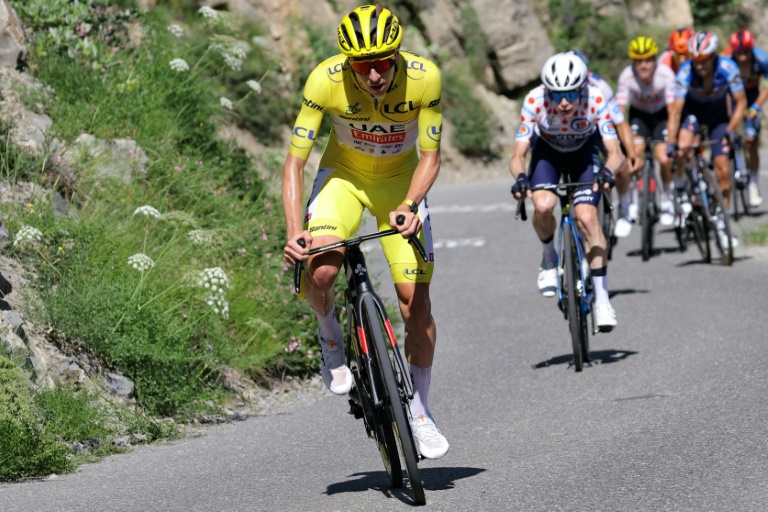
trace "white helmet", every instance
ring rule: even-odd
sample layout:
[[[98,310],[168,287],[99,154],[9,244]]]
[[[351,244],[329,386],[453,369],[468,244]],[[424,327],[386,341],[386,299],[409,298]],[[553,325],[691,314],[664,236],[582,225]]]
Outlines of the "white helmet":
[[[582,59],[572,52],[563,52],[555,55],[549,58],[544,65],[541,72],[541,79],[546,88],[551,91],[566,91],[575,90],[581,87],[587,81],[587,67]]]
[[[693,60],[698,61],[705,60],[711,55],[716,54],[719,46],[719,41],[717,36],[715,33],[707,31],[700,31],[691,36],[688,41],[688,50],[690,55]]]

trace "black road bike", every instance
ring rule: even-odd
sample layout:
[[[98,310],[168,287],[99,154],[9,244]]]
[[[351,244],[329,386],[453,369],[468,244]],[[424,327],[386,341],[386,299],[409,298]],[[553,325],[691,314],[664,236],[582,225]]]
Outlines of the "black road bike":
[[[413,397],[413,388],[405,360],[398,346],[383,303],[373,290],[360,244],[365,241],[398,234],[396,228],[375,233],[351,238],[310,250],[310,255],[344,247],[345,251],[343,263],[347,284],[345,293],[347,321],[347,330],[345,340],[345,355],[355,383],[349,394],[350,414],[357,419],[363,419],[367,435],[376,441],[385,468],[393,487],[400,488],[404,486],[401,462],[397,448],[404,459],[415,504],[426,504],[424,489],[417,464],[420,458],[409,422],[409,404]],[[418,237],[414,235],[408,239],[424,261],[428,261],[427,255]],[[296,262],[294,280],[296,292],[300,290],[302,263]],[[399,225],[405,220],[401,214],[396,220]]]
[[[645,149],[644,164],[637,180],[637,187],[639,194],[639,220],[641,228],[641,253],[643,261],[648,261],[653,255],[655,235],[655,226],[659,219],[660,212],[659,203],[659,195],[655,170],[653,152],[654,144],[664,142],[647,139]]]
[[[675,232],[681,251],[685,251],[690,240],[697,246],[705,263],[719,263],[725,266],[731,266],[733,261],[733,240],[730,221],[730,216],[726,210],[720,187],[703,155],[700,148],[711,144],[716,141],[709,140],[689,146],[694,150],[694,157],[688,160],[685,168],[686,187],[682,189],[675,188],[675,207],[676,211]],[[673,166],[673,174],[677,165],[677,158]]]
[[[731,185],[731,199],[734,221],[738,221],[740,215],[749,216],[750,212],[749,193],[749,171],[745,168],[746,158],[746,149],[742,137],[737,135],[729,146],[729,162]]]

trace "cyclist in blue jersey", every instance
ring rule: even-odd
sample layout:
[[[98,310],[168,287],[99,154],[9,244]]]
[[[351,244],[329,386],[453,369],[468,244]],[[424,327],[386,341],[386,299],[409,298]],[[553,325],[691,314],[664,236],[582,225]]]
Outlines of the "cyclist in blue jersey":
[[[681,66],[676,78],[675,97],[668,121],[668,156],[678,155],[678,172],[682,172],[686,150],[693,142],[701,127],[706,126],[709,131],[709,139],[713,141],[711,151],[715,171],[727,208],[729,203],[730,185],[728,146],[735,137],[734,130],[743,120],[747,107],[747,100],[738,66],[732,59],[718,55],[718,38],[713,32],[703,31],[691,36],[688,46],[690,59]],[[728,108],[732,102],[732,114]],[[737,246],[735,238],[731,245]]]
[[[730,36],[730,45],[722,54],[731,56],[738,65],[744,84],[748,107],[744,121],[744,138],[749,156],[748,167],[750,171],[749,191],[750,205],[755,206],[762,204],[762,198],[758,189],[759,163],[760,116],[763,103],[768,99],[768,87],[760,88],[760,81],[768,79],[768,54],[763,50],[756,47],[753,34],[747,30],[738,30]]]

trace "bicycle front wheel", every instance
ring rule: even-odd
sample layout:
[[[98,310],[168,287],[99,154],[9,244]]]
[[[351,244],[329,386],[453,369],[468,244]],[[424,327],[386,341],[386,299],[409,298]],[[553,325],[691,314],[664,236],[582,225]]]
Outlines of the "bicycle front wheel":
[[[709,219],[709,230],[712,240],[712,244],[717,251],[720,263],[725,266],[731,266],[733,261],[733,237],[731,228],[730,217],[725,207],[722,193],[717,182],[709,172],[705,171],[701,173],[702,184],[705,184],[706,189],[701,191],[707,195]]]
[[[584,285],[580,283],[577,256],[576,239],[570,224],[563,222],[562,229],[563,252],[562,258],[565,262],[565,288],[564,293],[566,297],[569,326],[571,337],[575,371],[580,373],[583,369],[584,355],[582,345],[582,339],[584,332],[582,325],[582,318],[580,292],[579,287]]]
[[[397,363],[391,351],[399,349],[392,343],[387,343],[383,323],[384,316],[371,296],[365,296],[362,305],[373,349],[383,383],[383,390],[386,411],[393,431],[406,465],[415,503],[421,505],[425,504],[426,500],[418,466],[418,456],[415,443],[406,412],[406,400],[404,394],[401,394],[396,375],[402,374],[394,368]],[[400,378],[408,378],[406,374]]]
[[[653,163],[646,159],[642,172],[641,187],[641,215],[642,237],[641,245],[642,261],[648,261],[653,254],[654,232],[654,226],[656,221],[655,178],[653,175]]]
[[[373,389],[380,390],[384,387],[379,372],[374,368],[371,379],[363,360],[370,360],[370,356],[362,350],[371,336],[371,328],[367,325],[358,331],[354,322],[350,321],[348,325],[346,351],[347,360],[355,378],[355,388],[350,392],[352,411],[356,418],[362,413],[369,435],[375,439],[384,466],[393,487],[398,488],[403,487],[403,480],[402,469],[398,452],[397,444],[391,422],[386,414],[373,405],[374,396]],[[349,305],[347,310],[348,318],[355,318],[354,306]],[[358,404],[357,410],[353,404]],[[354,346],[354,350],[349,349]]]

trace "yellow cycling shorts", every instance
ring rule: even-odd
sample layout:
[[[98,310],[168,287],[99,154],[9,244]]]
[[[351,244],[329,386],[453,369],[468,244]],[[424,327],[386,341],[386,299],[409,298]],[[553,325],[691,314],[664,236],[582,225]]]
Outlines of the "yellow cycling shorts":
[[[391,229],[389,222],[389,213],[397,208],[405,198],[411,181],[412,173],[406,173],[377,180],[359,176],[341,169],[324,168],[318,171],[305,214],[305,228],[309,230],[313,237],[328,235],[345,239],[353,235],[359,227],[364,209],[368,209],[376,219],[379,230]],[[381,244],[395,284],[412,282],[427,283],[431,281],[434,264],[434,253],[426,197],[419,206],[419,215],[423,224],[419,237],[425,248],[430,263],[425,263],[416,250],[402,236],[394,235],[381,238]]]

